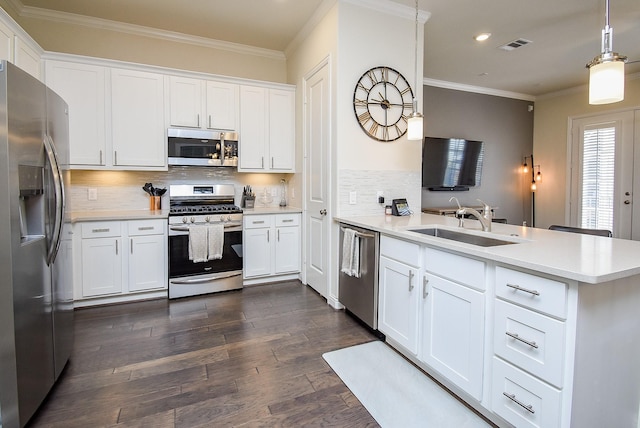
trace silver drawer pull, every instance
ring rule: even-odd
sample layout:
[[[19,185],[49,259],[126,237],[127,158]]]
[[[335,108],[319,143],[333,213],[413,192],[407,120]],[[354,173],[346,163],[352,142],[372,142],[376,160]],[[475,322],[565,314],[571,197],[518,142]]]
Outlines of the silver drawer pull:
[[[152,226],[149,226],[145,227],[138,227],[139,232],[140,231],[149,230],[154,230],[154,227]]]
[[[108,228],[101,228],[99,229],[92,229],[92,233],[105,233],[110,231],[110,229]]]
[[[512,288],[516,290],[521,291],[532,294],[533,295],[538,296],[541,294],[536,290],[532,290],[524,288],[516,284],[513,284],[507,283],[506,286]]]
[[[515,403],[531,413],[532,414],[536,413],[535,412],[532,405],[527,405],[523,403],[517,399],[516,398],[515,394],[510,394],[506,392],[503,392],[503,395],[511,400]]]
[[[295,220],[291,219],[283,219],[282,221],[283,223],[288,222],[292,222]]]
[[[512,333],[507,331],[505,334],[510,337],[523,343],[524,343],[533,348],[538,349],[539,347],[535,341],[529,341],[520,337],[517,333]]]
[[[252,221],[252,224],[264,224],[264,221]]]
[[[410,270],[409,273],[409,291],[411,292],[414,288],[413,282],[414,274],[412,270]]]

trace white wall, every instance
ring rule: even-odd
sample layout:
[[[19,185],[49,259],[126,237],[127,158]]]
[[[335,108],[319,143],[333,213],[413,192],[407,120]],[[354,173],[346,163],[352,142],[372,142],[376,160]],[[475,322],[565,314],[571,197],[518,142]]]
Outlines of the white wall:
[[[408,9],[396,9],[392,14],[383,10],[365,7],[365,2],[340,2],[338,18],[338,56],[337,63],[339,68],[335,106],[338,118],[336,143],[339,193],[338,215],[377,214],[383,215],[384,206],[377,204],[376,190],[383,190],[388,203],[393,198],[405,197],[415,210],[419,211],[420,195],[421,141],[407,141],[406,136],[392,142],[380,142],[372,139],[363,132],[356,119],[353,108],[353,95],[356,83],[364,72],[376,66],[388,66],[397,70],[410,82],[413,90],[417,91],[418,105],[422,105],[422,60],[424,24],[418,25],[418,64],[419,86],[415,87],[415,13]],[[356,205],[349,204],[349,194],[353,190],[357,195]]]
[[[594,106],[588,104],[588,87],[585,86],[537,98],[534,119],[534,156],[536,164],[540,164],[543,176],[543,180],[536,193],[536,227],[545,228],[552,224],[568,224],[567,204],[569,196],[567,189],[569,177],[567,151],[569,118],[588,115],[600,114],[625,109],[640,107],[640,75],[631,76],[626,75],[625,101],[608,105]]]

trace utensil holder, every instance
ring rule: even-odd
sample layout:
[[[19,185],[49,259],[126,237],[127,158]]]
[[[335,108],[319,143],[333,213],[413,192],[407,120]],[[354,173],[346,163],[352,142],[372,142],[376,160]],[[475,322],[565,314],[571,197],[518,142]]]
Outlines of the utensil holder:
[[[159,196],[150,196],[150,210],[152,211],[161,210],[161,197]]]
[[[243,196],[242,204],[244,208],[250,209],[254,208],[255,204],[255,197],[249,196]]]

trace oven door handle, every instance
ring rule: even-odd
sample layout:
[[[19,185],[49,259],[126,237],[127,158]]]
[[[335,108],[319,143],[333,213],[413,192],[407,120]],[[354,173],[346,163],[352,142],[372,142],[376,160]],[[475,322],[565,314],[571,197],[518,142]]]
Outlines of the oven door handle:
[[[215,275],[208,276],[205,278],[200,277],[195,279],[170,279],[171,284],[193,284],[210,282],[215,280],[237,276],[241,275],[242,273],[241,271],[239,272],[223,273]]]
[[[226,232],[236,231],[240,231],[242,230],[242,226],[240,225],[234,224],[224,225],[225,231]],[[171,231],[188,232],[189,230],[189,226],[170,226],[169,228]]]

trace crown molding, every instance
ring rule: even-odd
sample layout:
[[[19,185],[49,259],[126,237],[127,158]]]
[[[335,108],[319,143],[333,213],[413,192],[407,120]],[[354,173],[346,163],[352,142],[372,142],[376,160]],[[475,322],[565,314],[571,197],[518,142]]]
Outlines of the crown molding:
[[[371,9],[382,13],[412,20],[416,19],[416,12],[415,8],[407,6],[387,0],[339,0],[340,2],[349,3],[365,8]],[[431,13],[423,10],[418,10],[418,22],[424,25],[431,16]]]
[[[423,78],[423,83],[424,85],[462,91],[482,94],[529,101],[536,101],[536,96],[527,94],[482,87],[451,82],[427,78]]]
[[[64,12],[55,11],[36,7],[25,6],[18,0],[8,0],[18,11],[19,15],[26,18],[39,19],[43,20],[106,30],[139,36],[180,43],[188,44],[249,55],[259,56],[282,61],[286,59],[283,52],[235,43],[195,36],[143,26]]]

